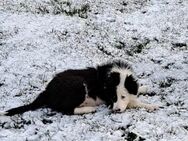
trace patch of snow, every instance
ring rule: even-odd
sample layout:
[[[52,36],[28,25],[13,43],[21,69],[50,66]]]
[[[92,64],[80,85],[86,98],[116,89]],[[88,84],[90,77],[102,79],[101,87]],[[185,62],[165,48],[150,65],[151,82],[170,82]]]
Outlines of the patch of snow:
[[[187,25],[188,21],[188,4],[186,0],[145,0],[141,1],[137,0],[122,0],[118,1],[108,0],[95,1],[89,0],[70,0],[68,4],[67,1],[56,0],[2,0],[0,3],[0,105],[0,111],[4,111],[10,108],[29,103],[40,93],[55,74],[64,70],[71,68],[83,68],[89,66],[94,66],[112,59],[121,59],[129,62],[133,67],[141,83],[149,86],[149,92],[154,96],[139,96],[141,100],[165,107],[154,112],[149,112],[143,109],[128,109],[125,113],[119,114],[113,114],[104,106],[99,107],[96,113],[79,116],[76,115],[68,116],[53,112],[49,109],[41,109],[34,111],[11,117],[0,117],[0,140],[4,141],[15,140],[74,140],[89,141],[103,140],[122,141],[127,139],[127,134],[133,132],[143,137],[148,141],[164,140],[177,141],[187,140],[188,134],[188,63],[188,29]],[[89,9],[85,9],[85,13],[74,13],[72,9],[80,10],[89,4]]]

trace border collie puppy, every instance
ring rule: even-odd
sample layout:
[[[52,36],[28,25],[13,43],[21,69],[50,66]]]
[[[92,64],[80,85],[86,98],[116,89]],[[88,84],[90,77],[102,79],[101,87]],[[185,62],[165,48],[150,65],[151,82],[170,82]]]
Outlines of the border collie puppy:
[[[35,110],[39,108],[46,107],[64,114],[81,114],[90,113],[95,111],[97,106],[101,104],[105,104],[110,107],[111,107],[114,112],[123,112],[126,108],[141,107],[145,108],[149,110],[154,110],[158,108],[157,106],[140,102],[137,98],[137,93],[144,93],[148,90],[146,86],[139,86],[133,75],[133,72],[130,66],[126,63],[118,60],[118,61],[109,62],[105,64],[100,65],[95,68],[89,68],[77,70],[67,70],[56,75],[47,86],[45,90],[30,104],[23,106],[11,109],[5,112],[1,112],[0,115],[4,115],[11,116],[16,114],[20,114],[30,110]]]

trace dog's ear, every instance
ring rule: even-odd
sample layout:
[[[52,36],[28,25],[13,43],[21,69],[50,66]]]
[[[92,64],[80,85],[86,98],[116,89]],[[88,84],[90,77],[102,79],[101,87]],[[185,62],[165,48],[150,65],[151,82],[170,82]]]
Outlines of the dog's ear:
[[[137,82],[132,75],[130,75],[125,78],[125,82],[124,85],[128,92],[131,94],[137,95],[138,91],[138,88],[139,86]]]

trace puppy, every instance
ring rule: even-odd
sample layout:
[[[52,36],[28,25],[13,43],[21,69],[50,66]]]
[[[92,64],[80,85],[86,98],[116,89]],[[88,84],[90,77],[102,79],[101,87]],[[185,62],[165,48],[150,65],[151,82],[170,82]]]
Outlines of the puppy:
[[[16,114],[20,114],[30,110],[37,110],[35,109],[46,107],[64,114],[82,114],[94,112],[96,111],[96,107],[101,104],[105,104],[110,107],[113,111],[118,112],[124,112],[128,108],[134,108],[138,107],[145,108],[149,110],[154,110],[158,108],[157,106],[140,102],[137,98],[137,93],[146,93],[148,87],[144,86],[140,86],[135,79],[133,72],[130,66],[126,63],[119,60],[117,60],[100,65],[96,67],[77,70],[67,70],[56,75],[47,86],[45,90],[39,94],[39,96],[30,104],[11,109],[7,111],[0,113],[2,115],[12,116]]]

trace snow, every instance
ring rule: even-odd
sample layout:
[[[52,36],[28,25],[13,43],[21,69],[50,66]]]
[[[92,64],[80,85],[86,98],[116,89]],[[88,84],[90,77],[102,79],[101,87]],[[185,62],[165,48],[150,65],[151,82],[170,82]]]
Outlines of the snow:
[[[154,103],[165,107],[153,112],[149,112],[144,109],[129,109],[125,112],[121,114],[114,114],[103,105],[99,107],[96,113],[79,116],[78,115],[68,116],[53,112],[49,109],[41,109],[34,111],[11,117],[0,117],[0,141],[6,141],[13,140],[17,141],[26,140],[77,140],[82,141],[86,140],[94,141],[107,140],[116,141],[127,140],[128,133],[132,132],[137,134],[149,141],[154,141],[158,140],[163,141],[182,141],[187,140],[188,136],[188,56],[188,2],[185,0],[145,0],[141,1],[137,0],[121,0],[117,1],[109,0],[72,0],[68,1],[58,0],[2,0],[0,3],[0,110],[1,111],[28,103],[34,100],[56,73],[71,68],[83,68],[89,66],[95,66],[103,62],[114,59],[121,59],[129,62],[132,66],[141,83],[149,86],[149,94],[138,98],[151,104]]]

